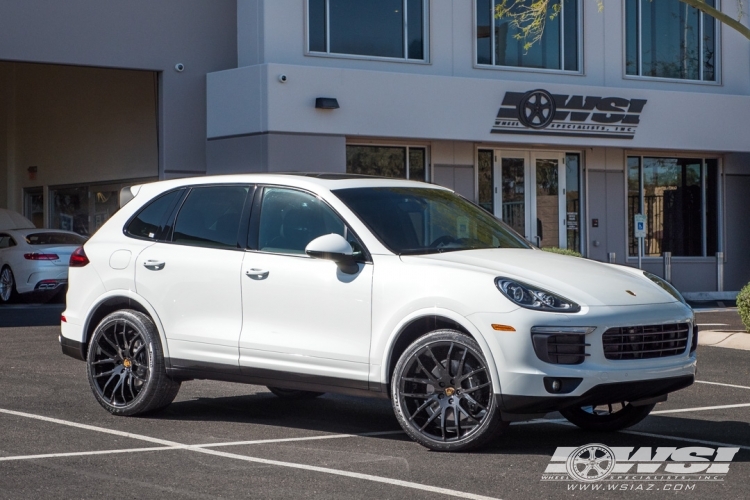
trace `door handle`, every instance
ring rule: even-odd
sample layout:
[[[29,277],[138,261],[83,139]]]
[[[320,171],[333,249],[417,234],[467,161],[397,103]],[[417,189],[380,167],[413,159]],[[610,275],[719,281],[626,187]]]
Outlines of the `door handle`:
[[[162,270],[165,266],[165,262],[156,260],[148,260],[144,262],[144,267],[145,267],[150,270],[157,271]]]
[[[249,270],[244,274],[252,279],[257,280],[262,280],[267,278],[269,274],[269,271],[261,269],[253,268]]]

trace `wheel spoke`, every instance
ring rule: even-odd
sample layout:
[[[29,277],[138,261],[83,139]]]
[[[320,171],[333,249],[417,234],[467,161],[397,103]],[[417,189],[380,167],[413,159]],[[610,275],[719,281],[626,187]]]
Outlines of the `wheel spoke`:
[[[442,438],[444,442],[446,439],[446,425],[447,417],[446,419],[448,407],[443,407],[441,413],[441,428]]]
[[[99,374],[93,376],[93,378],[100,378],[104,376],[111,375],[116,375],[115,371],[116,372],[118,371],[118,367],[117,366],[111,370],[107,371],[108,372],[103,372]]]
[[[461,413],[465,414],[468,418],[472,420],[478,424],[482,422],[481,421],[468,413],[464,408],[459,405],[456,405]],[[457,417],[457,423],[459,419]]]
[[[408,382],[416,383],[420,384],[431,385],[432,383],[433,382],[428,379],[418,378],[402,377],[401,381],[402,380]]]
[[[105,340],[115,351],[115,353],[119,353],[119,347],[114,343],[107,337],[106,333],[102,333],[101,338]],[[113,334],[115,338],[115,342],[117,342],[116,335],[116,333],[113,333]],[[101,349],[101,342],[100,341],[98,344]]]
[[[144,348],[146,344],[145,343],[141,343],[141,345],[137,348],[135,352],[133,352],[131,356],[132,358],[136,358],[138,355]]]
[[[424,366],[418,356],[415,357],[415,358],[417,362],[420,369],[426,374],[428,378],[435,387],[439,387],[439,383],[438,380],[434,378],[434,377]]]
[[[463,375],[463,371],[466,357],[468,353],[468,347],[466,347],[460,361],[458,366],[458,370],[455,376],[457,377],[461,377]]]
[[[465,392],[461,394],[471,403],[485,411],[488,411],[488,409],[471,396],[465,393]]]
[[[91,363],[91,365],[110,364],[114,364],[116,363],[116,359],[114,358],[107,358],[109,359],[98,360],[94,362]]]
[[[454,342],[451,342],[448,352],[446,360],[447,360],[447,365],[446,369],[448,373],[449,376],[452,376],[450,372],[451,370],[451,361],[452,351],[454,347]]]
[[[426,408],[431,405],[436,401],[434,398],[430,398],[430,399],[426,401],[419,407],[415,410],[409,418],[409,420],[413,420],[416,416],[419,413]]]
[[[472,376],[485,370],[486,369],[485,367],[481,367],[467,374],[462,376],[458,379],[456,381],[457,384],[466,379],[471,377]]]
[[[128,378],[128,387],[132,396],[132,399],[135,399],[136,395],[134,391],[133,382],[133,374],[131,373]]]
[[[116,398],[118,388],[120,388],[123,382],[123,378],[121,375],[119,379],[112,391],[112,395],[110,399],[110,403],[115,404],[115,396]]]
[[[428,419],[422,426],[419,430],[422,431],[433,421],[440,415],[440,412],[436,411]]]
[[[461,393],[465,395],[476,391],[477,390],[488,386],[491,385],[491,382],[488,382],[481,384],[478,386],[468,389],[463,390]]]
[[[444,366],[438,361],[431,349],[430,346],[424,346],[435,364],[437,369],[440,374],[444,374],[445,370]]]

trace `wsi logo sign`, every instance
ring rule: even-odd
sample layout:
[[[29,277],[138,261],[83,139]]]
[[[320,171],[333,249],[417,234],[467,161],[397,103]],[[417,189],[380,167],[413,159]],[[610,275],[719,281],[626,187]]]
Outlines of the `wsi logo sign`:
[[[542,477],[542,481],[570,481],[587,482],[610,481],[644,482],[665,481],[679,482],[692,481],[722,481],[729,470],[730,464],[740,448],[680,447],[639,447],[609,447],[602,444],[588,444],[577,448],[558,446]]]
[[[620,97],[604,97],[560,94],[553,94],[542,88],[524,93],[514,92],[506,92],[491,132],[496,133],[614,138],[625,139],[632,139],[640,122],[640,115],[648,100],[640,99],[628,99]]]

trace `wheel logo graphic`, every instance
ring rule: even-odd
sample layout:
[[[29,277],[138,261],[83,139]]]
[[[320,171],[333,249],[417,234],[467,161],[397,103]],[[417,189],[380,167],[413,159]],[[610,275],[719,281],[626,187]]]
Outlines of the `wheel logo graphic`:
[[[575,480],[587,482],[593,482],[602,480],[609,476],[613,470],[616,462],[615,461],[614,452],[606,446],[601,444],[589,444],[580,447],[573,451],[569,456],[566,463],[566,469],[570,477]]]
[[[527,127],[538,129],[544,128],[550,125],[554,118],[556,110],[554,99],[549,92],[540,89],[527,92],[522,98],[518,105],[518,112],[520,122]]]

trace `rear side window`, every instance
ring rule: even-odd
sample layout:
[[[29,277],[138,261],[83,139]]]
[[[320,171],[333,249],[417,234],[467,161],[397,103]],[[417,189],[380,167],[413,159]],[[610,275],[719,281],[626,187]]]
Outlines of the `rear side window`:
[[[125,232],[129,235],[138,238],[148,239],[152,240],[163,239],[166,225],[175,205],[182,195],[183,190],[176,190],[165,194],[157,198],[144,207],[130,222],[127,227]]]
[[[86,239],[78,235],[61,233],[48,232],[44,233],[36,233],[30,234],[25,237],[27,243],[31,245],[74,245],[79,246],[85,243]]]
[[[212,186],[192,189],[182,206],[175,222],[173,242],[185,245],[233,249],[238,248],[239,225],[245,201],[249,190],[249,186]]]

